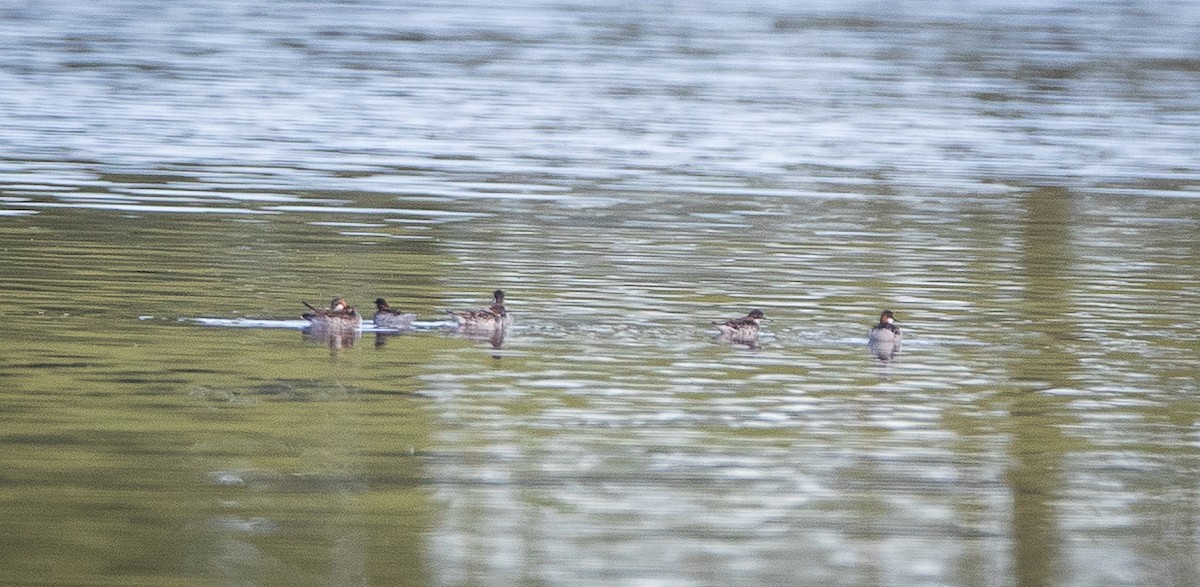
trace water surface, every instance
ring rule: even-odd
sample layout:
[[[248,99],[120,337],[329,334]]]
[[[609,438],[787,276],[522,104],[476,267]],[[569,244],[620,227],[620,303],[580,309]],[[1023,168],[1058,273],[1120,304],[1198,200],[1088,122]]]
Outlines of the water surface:
[[[17,5],[0,10],[0,203],[1,293],[10,301],[0,366],[0,563],[10,584],[193,584],[1132,585],[1197,583],[1198,255],[1200,12],[1189,3],[920,4],[655,3],[636,6],[548,1],[522,4],[252,3],[234,1],[148,5],[114,1]],[[367,313],[375,296],[421,316],[418,330],[328,339],[305,337],[298,314],[339,294]],[[505,288],[516,323],[503,339],[455,333],[442,310],[484,306],[494,288]],[[883,308],[895,309],[906,335],[900,354],[885,362],[866,349],[865,333]],[[756,347],[717,341],[710,323],[755,309],[771,318]]]

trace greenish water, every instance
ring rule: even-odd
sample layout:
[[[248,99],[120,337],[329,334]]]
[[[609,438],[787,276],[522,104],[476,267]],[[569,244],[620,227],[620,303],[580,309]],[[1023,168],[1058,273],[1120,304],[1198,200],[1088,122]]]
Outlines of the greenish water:
[[[0,299],[8,301],[0,341],[0,577],[2,585],[1198,585],[1200,238],[1198,8],[1191,3],[993,2],[847,5],[842,2],[647,3],[331,3],[181,2],[144,4],[51,1],[0,8]],[[342,295],[367,314],[376,296],[421,316],[415,331],[326,340],[301,333],[303,301],[321,304]],[[516,322],[503,340],[455,333],[442,311],[486,305],[502,287]],[[906,336],[899,354],[884,362],[865,346],[867,330],[886,307],[895,310]],[[711,322],[744,315],[755,307],[770,318],[756,347],[717,341]]]
[[[691,197],[685,205],[652,196],[590,210],[586,224],[558,204],[509,202],[506,215],[485,216],[486,202],[443,202],[456,221],[430,223],[413,239],[345,235],[346,226],[325,227],[322,212],[296,213],[261,222],[209,215],[124,215],[72,209],[4,219],[5,297],[15,302],[4,332],[0,502],[7,528],[3,563],[10,583],[409,584],[476,582],[863,583],[1186,583],[1194,581],[1197,380],[1195,204],[1188,199],[1134,199],[1037,189],[1004,197],[821,199]],[[368,331],[348,349],[304,339],[296,328],[208,327],[200,317],[293,325],[302,299],[323,300],[336,294],[362,303],[381,294],[427,321],[420,331],[382,338]],[[505,287],[518,322],[499,350],[440,326],[437,310],[485,302],[492,287]],[[707,322],[761,306],[771,320],[757,350],[718,342]],[[881,363],[864,347],[865,331],[882,305],[897,309],[908,339],[895,361]]]

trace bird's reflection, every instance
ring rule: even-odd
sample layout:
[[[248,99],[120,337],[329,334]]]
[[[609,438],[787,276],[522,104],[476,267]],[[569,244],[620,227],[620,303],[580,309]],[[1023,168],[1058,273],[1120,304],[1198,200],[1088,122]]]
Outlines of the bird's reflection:
[[[343,349],[353,348],[354,344],[361,336],[361,330],[354,328],[325,328],[313,326],[302,330],[302,339],[308,342],[327,345],[333,355]]]
[[[477,342],[488,342],[493,349],[500,350],[502,347],[507,335],[507,328],[501,327],[496,327],[478,328],[467,325],[460,325],[456,330],[457,333],[470,339]],[[498,359],[498,355],[494,355]]]
[[[374,345],[376,349],[380,349],[386,346],[389,339],[402,335],[403,333],[399,331],[392,331],[384,332],[380,331],[375,333]]]

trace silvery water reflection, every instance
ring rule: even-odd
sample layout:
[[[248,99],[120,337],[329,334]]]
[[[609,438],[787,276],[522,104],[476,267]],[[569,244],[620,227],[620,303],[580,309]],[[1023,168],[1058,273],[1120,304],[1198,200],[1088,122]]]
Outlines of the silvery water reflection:
[[[109,2],[39,4],[0,11],[0,243],[6,254],[0,289],[22,309],[5,316],[0,507],[11,530],[4,570],[12,582],[215,582],[223,584],[1196,584],[1197,278],[1197,8],[1190,4],[972,3],[847,7],[841,3],[712,3],[453,5],[250,3],[233,1],[133,6]],[[343,294],[360,307],[379,296],[433,321],[501,286],[517,319],[499,342],[432,323],[395,336],[366,327],[373,346],[352,335],[303,341],[298,302]],[[864,340],[883,306],[903,312],[904,352],[880,362]],[[753,348],[716,339],[710,323],[754,308],[772,317]]]

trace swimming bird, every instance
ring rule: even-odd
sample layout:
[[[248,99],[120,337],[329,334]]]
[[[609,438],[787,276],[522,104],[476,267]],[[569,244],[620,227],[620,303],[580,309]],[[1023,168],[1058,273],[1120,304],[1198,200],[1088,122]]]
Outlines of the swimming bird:
[[[894,313],[889,309],[881,313],[879,323],[870,330],[868,337],[868,348],[879,360],[887,362],[893,359],[900,350],[902,336],[899,327],[895,325]]]
[[[353,307],[349,306],[344,298],[338,297],[332,300],[328,309],[317,308],[306,302],[302,302],[312,311],[301,316],[310,322],[310,328],[331,330],[336,329],[357,329],[361,326],[362,318]]]
[[[766,319],[764,314],[761,310],[755,309],[749,312],[745,317],[733,319],[722,322],[713,322],[719,331],[721,336],[731,340],[739,341],[744,340],[751,340],[757,338],[760,330],[760,322]]]
[[[458,323],[460,328],[475,330],[503,329],[512,324],[512,316],[507,311],[504,304],[506,294],[498,289],[493,292],[493,303],[489,308],[485,309],[454,311],[447,311]]]
[[[869,342],[894,342],[898,343],[901,339],[902,335],[899,327],[895,325],[896,319],[892,310],[886,310],[881,313],[879,323],[869,330]]]
[[[409,329],[413,327],[413,323],[417,316],[413,313],[403,313],[391,307],[384,298],[376,298],[375,303],[377,310],[373,317],[374,324],[379,327],[395,329]]]

